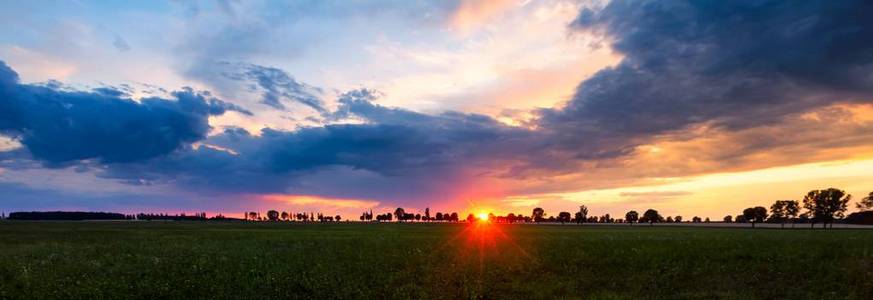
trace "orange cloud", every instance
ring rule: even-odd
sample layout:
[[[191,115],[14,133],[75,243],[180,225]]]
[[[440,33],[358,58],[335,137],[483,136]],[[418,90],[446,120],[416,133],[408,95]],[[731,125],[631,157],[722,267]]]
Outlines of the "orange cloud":
[[[464,0],[453,14],[449,20],[449,26],[465,35],[474,28],[486,22],[490,19],[509,9],[511,6],[520,3],[516,0],[496,0],[486,1]]]
[[[351,199],[347,199],[327,198],[318,196],[302,195],[269,194],[262,196],[264,200],[286,203],[287,204],[297,206],[312,206],[338,208],[346,208],[367,209],[377,207],[380,202],[374,201]]]

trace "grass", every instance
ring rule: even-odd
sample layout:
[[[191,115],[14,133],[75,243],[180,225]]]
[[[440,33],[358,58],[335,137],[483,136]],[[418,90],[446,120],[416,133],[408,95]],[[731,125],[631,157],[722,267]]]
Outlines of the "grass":
[[[677,227],[509,226],[475,226],[436,224],[333,224],[150,222],[12,222],[0,222],[0,298],[286,298],[607,298],[767,298],[790,299],[850,298],[863,299],[873,295],[873,230],[762,230]]]

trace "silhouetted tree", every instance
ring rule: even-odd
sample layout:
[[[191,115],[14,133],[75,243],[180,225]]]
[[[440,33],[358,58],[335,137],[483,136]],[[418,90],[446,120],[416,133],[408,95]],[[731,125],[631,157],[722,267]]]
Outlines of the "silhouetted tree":
[[[444,216],[441,212],[437,212],[435,216],[435,220],[438,221],[442,221],[444,220]]]
[[[766,208],[760,206],[748,208],[743,211],[743,215],[744,219],[750,221],[752,224],[752,228],[755,228],[755,224],[764,221],[767,217],[767,212]]]
[[[847,204],[851,199],[851,195],[846,194],[845,191],[833,188],[823,190],[815,190],[808,192],[803,201],[805,207],[812,216],[813,225],[817,221],[822,222],[825,229],[828,224],[832,224],[835,218],[842,218],[847,208]]]
[[[706,223],[710,223],[710,218],[708,217],[706,217],[704,222]]]
[[[415,218],[416,221],[421,221],[422,217],[422,215],[420,214],[415,214],[414,218]]]
[[[866,211],[873,210],[873,192],[870,192],[867,197],[862,198],[857,204],[856,202],[856,208],[860,211]]]
[[[336,215],[335,217],[334,215],[334,219],[338,222],[342,221],[341,220],[341,216],[340,215]]]
[[[627,212],[625,216],[625,221],[626,221],[632,225],[639,220],[639,215],[637,211],[632,210],[628,212]]]
[[[576,214],[576,217],[578,224],[582,225],[586,219],[588,215],[589,211],[586,205],[580,205],[579,210]]]
[[[781,223],[781,227],[784,228],[785,222],[789,220],[793,222],[799,212],[799,202],[794,200],[777,200],[770,208],[770,212],[771,214],[768,220],[772,222],[777,222]]]
[[[399,207],[395,210],[394,215],[397,220],[398,221],[402,221],[405,215],[405,211],[403,208]]]
[[[450,220],[453,222],[458,222],[459,220],[459,216],[457,212],[452,212],[450,215]]]
[[[565,224],[566,222],[570,222],[571,218],[571,214],[568,212],[560,212],[557,219],[561,224]]]
[[[256,212],[249,212],[248,215],[249,215],[249,219],[253,220],[257,220],[258,218],[258,213]]]
[[[733,220],[732,216],[728,215],[723,218],[723,222],[727,223],[731,223]]]
[[[535,222],[539,222],[543,221],[543,217],[545,216],[545,213],[543,209],[539,207],[537,207],[533,209],[532,213],[532,217]]]
[[[277,221],[279,218],[280,214],[278,211],[274,210],[270,210],[267,212],[267,216],[268,220],[273,221]]]
[[[517,216],[513,213],[509,213],[506,217],[506,221],[509,223],[513,223],[517,221]]]
[[[657,210],[652,209],[648,209],[648,210],[644,212],[643,217],[645,222],[648,222],[653,227],[653,223],[662,221],[662,216],[659,214]],[[640,221],[643,222],[643,220]]]
[[[283,211],[281,214],[281,219],[287,221],[289,218],[289,214],[287,212]]]
[[[665,222],[669,223],[673,223],[674,221],[672,217],[670,216],[668,216],[665,221]]]
[[[699,223],[701,222],[701,218],[697,216],[694,216],[692,219],[692,223]]]
[[[474,222],[475,222],[476,218],[473,214],[468,214],[467,219],[466,217],[467,222],[471,223]]]
[[[674,218],[674,222],[679,223],[681,223],[683,219],[683,217],[681,216],[677,216]]]

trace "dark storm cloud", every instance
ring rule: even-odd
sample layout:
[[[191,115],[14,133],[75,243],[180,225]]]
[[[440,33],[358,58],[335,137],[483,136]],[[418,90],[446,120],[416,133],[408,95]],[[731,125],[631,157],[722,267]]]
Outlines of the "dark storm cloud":
[[[615,67],[604,69],[580,84],[574,97],[564,108],[543,110],[539,125],[553,131],[564,147],[592,146],[591,150],[630,148],[638,144],[640,139],[706,122],[732,130],[779,122],[783,116],[834,103],[873,100],[873,4],[867,1],[613,1],[601,11],[583,10],[571,26],[572,30],[587,31],[605,35],[614,49],[624,55],[622,62]]]
[[[205,138],[209,129],[208,116],[222,114],[229,110],[250,114],[244,109],[211,97],[208,93],[186,89],[172,93],[174,99],[147,98],[137,102],[124,97],[122,92],[109,88],[101,88],[91,92],[58,90],[49,86],[20,84],[17,73],[0,61],[0,131],[19,140],[36,159],[55,164],[80,160],[95,159],[106,163],[139,161],[167,154],[188,144]]]
[[[341,104],[337,114],[343,117],[365,120],[364,124],[336,124],[317,127],[304,127],[294,131],[263,129],[258,137],[240,128],[228,128],[223,133],[210,137],[202,142],[215,147],[202,147],[177,152],[144,164],[116,164],[108,167],[101,176],[120,179],[130,182],[174,182],[193,188],[239,192],[278,192],[301,187],[305,182],[323,172],[336,174],[331,180],[352,182],[344,185],[345,189],[323,192],[331,195],[354,196],[353,190],[359,192],[359,196],[385,196],[386,190],[360,193],[376,182],[395,192],[410,188],[421,191],[436,177],[449,178],[462,168],[476,167],[507,154],[510,147],[523,148],[518,142],[526,139],[528,131],[505,126],[487,117],[473,114],[450,113],[438,115],[421,114],[400,109],[384,107],[371,102],[373,91],[357,90],[339,96]],[[394,187],[383,182],[385,178],[394,178]]]

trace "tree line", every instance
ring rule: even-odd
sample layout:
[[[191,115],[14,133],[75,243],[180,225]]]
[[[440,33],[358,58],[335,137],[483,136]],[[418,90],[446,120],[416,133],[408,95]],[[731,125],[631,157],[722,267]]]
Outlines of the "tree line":
[[[309,213],[304,212],[292,213],[284,211],[280,212],[276,210],[270,210],[265,214],[267,215],[262,217],[259,212],[252,211],[244,213],[244,220],[249,221],[288,221],[311,222],[338,222],[342,220],[342,216],[338,215],[331,216],[320,213],[309,212]]]
[[[432,217],[429,207],[425,209],[424,214],[414,213],[407,213],[404,208],[398,206],[393,213],[387,213],[375,215],[371,209],[369,212],[363,212],[359,219],[361,221],[368,221],[389,222],[396,219],[398,222],[411,221],[436,222],[460,222],[459,215],[456,211],[450,213],[436,212]]]
[[[848,208],[848,202],[853,198],[843,190],[832,188],[819,190],[813,190],[804,195],[802,202],[795,200],[777,200],[770,207],[769,211],[764,206],[757,206],[744,209],[742,213],[733,217],[729,215],[724,217],[723,222],[751,223],[753,228],[758,223],[766,222],[771,223],[780,223],[783,229],[786,223],[809,223],[811,227],[818,223],[822,224],[822,228],[832,227],[834,222],[839,220],[851,224],[873,224],[873,192],[869,193],[867,197],[861,199],[856,205],[858,212],[853,213],[846,217],[845,213]],[[801,207],[805,211],[801,213]]]
[[[0,214],[0,218],[12,220],[42,220],[65,221],[102,220],[161,220],[184,221],[226,220],[233,220],[220,214],[210,217],[206,217],[206,213],[198,213],[191,215],[186,215],[185,213],[177,214],[151,213],[125,214],[110,212],[93,212],[71,211],[32,211],[28,212],[11,212],[8,217],[4,214]]]
[[[822,224],[823,228],[832,227],[835,222],[873,225],[873,191],[856,203],[857,212],[845,216],[851,196],[841,189],[830,188],[810,191],[803,196],[802,201],[794,200],[777,200],[769,206],[769,210],[763,206],[756,206],[747,208],[737,215],[727,215],[720,221],[726,223],[750,223],[753,228],[759,223],[778,223],[784,228],[786,224],[807,223],[812,227],[816,224]],[[344,220],[339,214],[331,216],[313,212],[303,212],[291,213],[283,211],[269,210],[264,217],[258,212],[245,212],[242,219],[230,218],[219,214],[209,218],[202,212],[191,215],[181,214],[163,214],[141,213],[133,215],[108,212],[50,211],[12,212],[8,216],[0,212],[0,219],[21,220],[164,220],[187,221],[226,220],[264,221],[337,222]],[[628,211],[623,217],[615,218],[609,214],[597,216],[589,216],[588,208],[583,204],[576,213],[563,211],[553,216],[547,216],[544,208],[534,208],[528,216],[512,213],[502,216],[488,214],[488,220],[497,223],[588,223],[647,223],[651,225],[655,223],[709,223],[711,219],[694,216],[689,221],[680,216],[662,216],[656,209],[648,209],[641,214],[634,210]],[[457,212],[437,212],[432,215],[430,209],[426,208],[423,214],[407,212],[404,208],[398,207],[392,212],[376,214],[371,210],[362,213],[358,220],[363,221],[392,222],[473,222],[477,220],[477,216],[470,214],[462,221]]]

